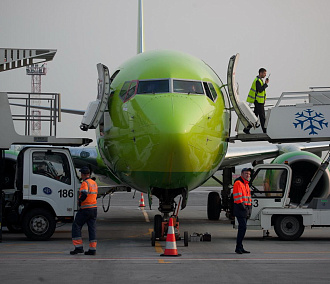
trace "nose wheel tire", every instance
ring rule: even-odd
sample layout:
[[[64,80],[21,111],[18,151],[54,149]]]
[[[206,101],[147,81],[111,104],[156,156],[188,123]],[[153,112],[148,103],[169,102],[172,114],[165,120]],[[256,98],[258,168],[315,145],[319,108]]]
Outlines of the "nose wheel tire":
[[[155,238],[160,238],[162,235],[162,222],[163,220],[161,215],[159,214],[158,214],[154,216],[154,226]]]
[[[155,238],[155,233],[156,232],[152,231],[151,236],[151,242],[152,246],[155,246],[156,236]]]
[[[187,248],[189,239],[188,236],[188,231],[185,231],[184,234],[184,246],[186,246]]]

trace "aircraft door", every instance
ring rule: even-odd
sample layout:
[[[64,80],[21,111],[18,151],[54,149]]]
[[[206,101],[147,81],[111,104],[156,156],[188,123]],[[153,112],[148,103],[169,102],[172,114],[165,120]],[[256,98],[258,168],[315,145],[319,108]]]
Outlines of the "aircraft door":
[[[235,77],[236,68],[239,57],[239,53],[231,57],[229,61],[227,73],[227,83],[229,96],[234,109],[239,119],[246,128],[249,125],[255,126],[257,122],[257,118],[251,109],[244,101],[240,101],[236,86]]]
[[[98,90],[97,99],[94,101],[89,103],[88,107],[84,115],[80,126],[81,130],[86,131],[89,129],[96,129],[100,122],[103,116],[104,110],[106,109],[110,93],[110,80],[109,71],[107,67],[100,63],[97,64],[98,76]]]

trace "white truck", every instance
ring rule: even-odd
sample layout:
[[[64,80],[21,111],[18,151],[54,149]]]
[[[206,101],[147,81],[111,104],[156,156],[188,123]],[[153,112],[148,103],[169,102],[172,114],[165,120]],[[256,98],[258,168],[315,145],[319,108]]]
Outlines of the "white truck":
[[[329,173],[328,166],[330,158],[325,162],[323,162],[317,170],[306,189],[304,194],[299,203],[293,203],[289,197],[292,182],[299,183],[299,180],[292,181],[293,175],[290,166],[283,164],[279,164],[257,165],[254,169],[250,184],[252,200],[252,213],[250,218],[247,223],[247,229],[260,229],[267,231],[273,227],[279,238],[283,240],[296,240],[302,235],[306,226],[317,227],[330,227],[330,196],[316,197],[318,189],[316,186],[322,175]],[[234,227],[239,227],[236,219]]]
[[[77,197],[80,185],[70,153],[67,148],[53,147],[27,147],[22,149],[17,157],[15,183],[15,188],[3,190],[5,196],[4,201],[3,225],[8,227],[9,231],[18,231],[22,230],[29,239],[36,240],[47,240],[52,236],[55,230],[57,222],[73,222],[74,215],[78,208],[77,201]]]

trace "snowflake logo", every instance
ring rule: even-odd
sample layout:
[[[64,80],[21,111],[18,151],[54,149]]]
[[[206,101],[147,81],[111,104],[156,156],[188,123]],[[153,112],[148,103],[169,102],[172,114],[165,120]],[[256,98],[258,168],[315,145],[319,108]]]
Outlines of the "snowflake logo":
[[[309,135],[315,135],[319,133],[315,131],[323,129],[323,126],[328,127],[328,122],[324,122],[324,116],[322,113],[318,113],[315,111],[311,109],[306,109],[301,112],[301,113],[298,112],[294,115],[296,116],[295,121],[293,124],[296,129],[299,125],[304,131],[309,130]]]

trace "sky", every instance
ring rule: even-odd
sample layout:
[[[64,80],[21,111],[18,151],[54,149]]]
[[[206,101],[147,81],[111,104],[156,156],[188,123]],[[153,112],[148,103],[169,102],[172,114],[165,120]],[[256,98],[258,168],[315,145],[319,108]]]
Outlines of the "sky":
[[[225,83],[229,57],[240,52],[240,59],[236,72],[236,80],[239,85],[240,100],[245,100],[252,82],[260,67],[264,67],[271,74],[267,97],[278,97],[283,91],[305,91],[311,86],[330,86],[329,73],[330,57],[329,53],[330,41],[330,0],[267,0],[263,1],[251,0],[202,0],[144,0],[145,40],[145,51],[163,49],[178,50],[200,58],[210,65]],[[137,14],[138,0],[69,0],[1,0],[0,19],[0,48],[19,48],[58,49],[53,61],[48,63],[48,74],[42,78],[42,91],[61,93],[62,99],[62,107],[85,110],[89,102],[96,99],[97,91],[97,75],[96,64],[100,62],[108,66],[111,74],[126,60],[136,55],[137,29]],[[31,91],[31,78],[25,74],[25,68],[0,73],[0,91],[27,92]],[[82,132],[79,128],[81,117],[65,114],[58,126],[58,137],[84,137],[95,138],[94,131]]]

